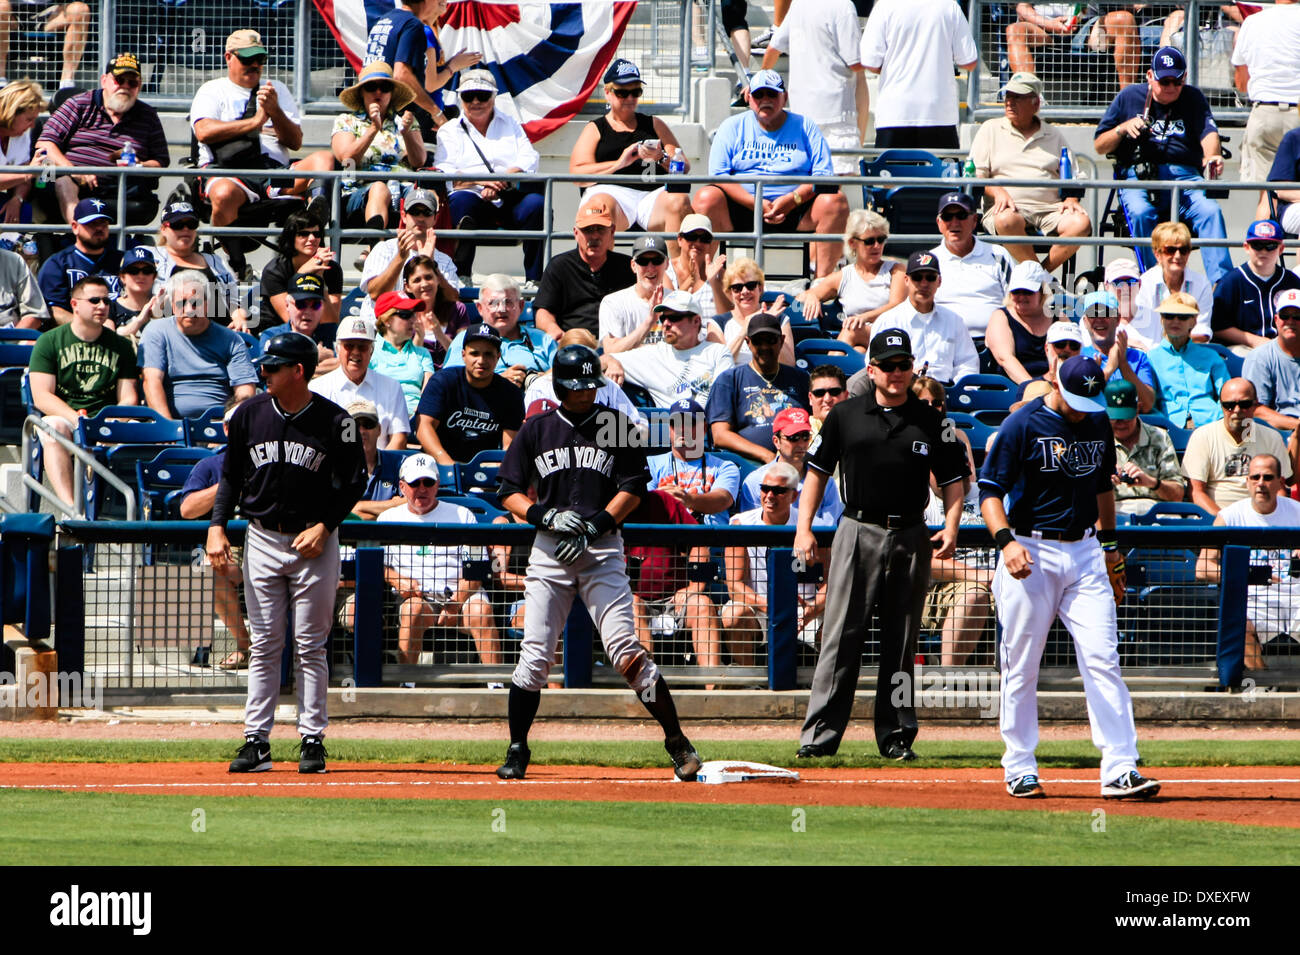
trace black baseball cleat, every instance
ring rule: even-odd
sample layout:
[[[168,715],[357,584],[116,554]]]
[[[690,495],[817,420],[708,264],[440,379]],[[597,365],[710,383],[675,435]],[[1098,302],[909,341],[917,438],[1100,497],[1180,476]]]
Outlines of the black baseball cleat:
[[[272,767],[269,743],[254,737],[247,737],[234,760],[230,763],[228,773],[247,773],[269,771]]]
[[[299,774],[318,774],[327,772],[325,761],[327,754],[324,747],[322,738],[318,736],[304,736],[300,742]]]
[[[1009,795],[1019,798],[1043,798],[1046,794],[1036,774],[1028,773],[1015,778],[1007,782],[1007,791]]]
[[[1158,793],[1161,785],[1158,781],[1141,776],[1136,770],[1131,770],[1101,787],[1101,794],[1102,798],[1134,798],[1149,799]]]
[[[801,745],[796,754],[796,759],[809,759],[830,756],[835,754],[825,746],[821,744],[814,744]]]
[[[883,757],[889,759],[902,762],[912,761],[918,758],[916,753],[906,744],[899,741],[893,741],[886,746],[882,753]]]
[[[504,764],[495,771],[500,779],[524,779],[529,762],[531,754],[526,744],[522,743],[510,743]]]
[[[686,737],[680,735],[665,740],[665,748],[673,762],[674,772],[679,781],[694,781],[702,764],[700,757]]]

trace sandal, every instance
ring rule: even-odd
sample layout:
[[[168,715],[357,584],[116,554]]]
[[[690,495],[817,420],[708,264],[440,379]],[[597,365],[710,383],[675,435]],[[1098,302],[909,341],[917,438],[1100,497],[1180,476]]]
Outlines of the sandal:
[[[217,665],[219,669],[226,670],[234,670],[247,669],[249,656],[247,650],[237,649],[233,651]]]

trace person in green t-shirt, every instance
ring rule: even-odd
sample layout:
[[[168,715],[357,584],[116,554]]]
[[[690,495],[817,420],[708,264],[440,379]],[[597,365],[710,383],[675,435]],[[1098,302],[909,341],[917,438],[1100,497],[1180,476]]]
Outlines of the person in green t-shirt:
[[[79,417],[97,415],[106,405],[138,405],[136,352],[132,342],[103,327],[111,309],[108,288],[102,276],[87,276],[75,284],[71,291],[72,320],[43,333],[34,346],[29,366],[29,379],[33,401],[46,423],[69,439],[73,438]],[[42,432],[46,469],[55,492],[73,508],[72,456]]]

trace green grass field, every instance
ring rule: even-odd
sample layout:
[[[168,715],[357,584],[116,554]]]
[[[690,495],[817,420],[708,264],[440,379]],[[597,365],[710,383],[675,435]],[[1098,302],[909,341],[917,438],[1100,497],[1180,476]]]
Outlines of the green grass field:
[[[229,740],[121,741],[88,740],[0,739],[0,762],[222,762],[231,760],[241,741],[236,731]],[[1141,745],[1144,766],[1300,765],[1300,741],[1238,741],[1154,740]],[[353,762],[496,764],[503,758],[507,740],[495,741],[413,741],[328,739],[330,759]],[[531,742],[533,764],[662,767],[668,764],[661,743],[645,741]],[[996,741],[935,741],[917,743],[921,759],[908,765],[919,768],[999,767],[1003,747]],[[702,739],[695,742],[704,759],[744,759],[786,766],[792,765],[797,741],[714,741]],[[1045,741],[1037,749],[1040,764],[1044,769],[1097,768],[1100,754],[1089,742],[1081,741]],[[806,765],[834,767],[876,767],[895,764],[879,757],[869,743],[846,744],[837,756],[809,761]],[[281,738],[272,743],[274,761],[296,761],[297,740]]]
[[[111,865],[340,864],[348,865],[459,864],[884,864],[1223,865],[1236,860],[1253,865],[1300,864],[1300,831],[1234,826],[1228,854],[1222,825],[1111,815],[1103,832],[1095,832],[1089,813],[806,807],[802,833],[794,831],[794,808],[785,806],[370,799],[311,799],[17,792],[0,799],[0,822],[7,864]],[[195,832],[196,810],[202,810],[203,831]]]

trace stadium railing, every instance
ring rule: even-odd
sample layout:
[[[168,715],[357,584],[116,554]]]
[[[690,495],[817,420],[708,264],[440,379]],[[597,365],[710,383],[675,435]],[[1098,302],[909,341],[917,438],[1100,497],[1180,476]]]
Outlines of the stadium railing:
[[[216,660],[234,643],[214,616],[212,574],[204,559],[204,522],[158,522],[63,522],[58,532],[54,607],[56,642],[62,660],[79,661],[107,690],[130,694],[240,690],[247,675],[192,665],[195,649],[207,646]],[[1123,526],[1118,534],[1129,561],[1129,592],[1118,613],[1121,660],[1127,675],[1231,686],[1242,681],[1252,550],[1290,553],[1294,531]],[[397,599],[383,584],[385,547],[466,546],[463,577],[487,573],[486,547],[527,545],[534,531],[524,525],[393,525],[345,521],[338,534],[347,548],[338,605],[355,592],[355,626],[335,625],[330,652],[333,685],[367,687],[412,682],[435,686],[508,682],[517,657],[519,633],[500,619],[501,663],[481,664],[469,636],[439,631],[422,644],[418,663],[397,663]],[[798,632],[799,583],[792,556],[793,528],[630,525],[623,530],[625,546],[767,547],[767,630],[746,647],[736,634],[723,633],[726,658],[744,662],[704,668],[696,663],[699,648],[661,620],[641,619],[671,680],[681,685],[756,686],[785,690],[809,687],[817,652]],[[604,657],[587,613],[575,602],[553,676],[570,687],[621,686],[622,681]],[[927,618],[919,650],[931,672],[992,674],[996,636],[990,615],[972,638],[970,656],[943,664],[940,627]],[[967,592],[978,592],[991,578],[995,554],[984,527],[964,526],[959,535],[959,558],[970,568]],[[1058,623],[1046,642],[1044,681],[1071,684],[1077,679],[1072,642]],[[1269,647],[1270,669],[1251,678],[1293,679],[1300,662],[1295,643],[1279,640]],[[1210,585],[1195,578],[1196,556],[1203,547],[1219,554],[1222,582]],[[862,685],[873,685],[877,644],[869,637],[863,656]],[[690,575],[710,592],[719,591],[706,575]],[[244,524],[231,524],[232,543],[242,542]],[[829,545],[833,530],[819,530],[819,544]],[[506,597],[499,612],[505,614],[515,598]]]

